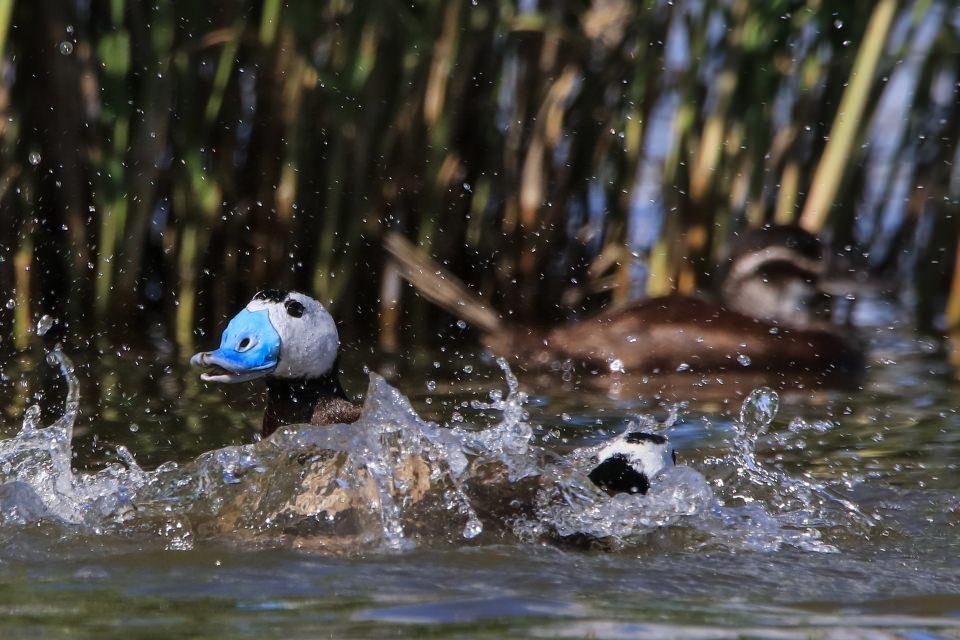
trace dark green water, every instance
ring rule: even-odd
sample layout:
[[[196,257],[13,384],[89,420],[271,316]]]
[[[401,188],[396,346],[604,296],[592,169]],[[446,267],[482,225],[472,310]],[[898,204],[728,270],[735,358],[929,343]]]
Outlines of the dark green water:
[[[761,551],[744,529],[727,545],[680,526],[649,535],[643,542],[612,551],[580,551],[541,544],[437,544],[402,552],[365,552],[351,557],[330,557],[282,548],[246,548],[214,540],[198,541],[190,551],[165,550],[163,541],[130,534],[69,533],[51,523],[0,527],[0,637],[190,637],[590,637],[607,638],[714,637],[960,638],[960,389],[939,343],[879,327],[867,329],[874,343],[863,391],[790,395],[757,451],[762,464],[819,483],[854,502],[875,521],[869,526],[848,518],[824,519],[818,530],[836,553],[802,550],[789,544]],[[77,467],[91,468],[110,460],[116,445],[125,445],[146,468],[170,460],[185,461],[211,448],[250,441],[257,431],[257,398],[246,388],[206,387],[162,356],[116,355],[78,358],[83,398],[74,444]],[[599,440],[607,431],[616,432],[651,404],[636,397],[556,385],[549,393],[537,386],[527,408],[539,442],[561,450]],[[421,352],[393,378],[425,418],[448,421],[456,410],[469,422],[485,418],[460,404],[502,384],[502,376],[489,361],[448,351]],[[721,405],[692,405],[670,432],[682,461],[703,473],[727,502],[776,500],[761,490],[746,497],[725,495],[719,486],[731,473],[722,454],[731,448],[732,419]],[[3,387],[11,414],[28,391],[19,382],[39,380],[46,364],[30,373],[22,364],[8,363]],[[365,359],[355,350],[347,354],[347,366],[358,373]],[[42,402],[55,416],[62,401],[52,392]],[[4,437],[16,434],[19,419],[7,416]],[[363,390],[362,374],[348,380],[352,390]]]

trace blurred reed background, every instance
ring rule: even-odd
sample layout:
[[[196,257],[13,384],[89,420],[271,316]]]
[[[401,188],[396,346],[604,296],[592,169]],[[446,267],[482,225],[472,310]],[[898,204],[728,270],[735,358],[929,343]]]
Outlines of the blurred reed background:
[[[277,0],[178,2],[127,0],[0,0],[0,348],[23,347],[36,317],[45,312],[64,320],[73,341],[146,337],[189,348],[266,285],[297,287],[329,302],[347,330],[381,330],[381,345],[396,346],[398,326],[441,328],[451,321],[408,292],[380,248],[384,231],[398,229],[514,316],[544,321],[572,315],[578,308],[706,287],[732,231],[767,221],[796,222],[822,235],[857,268],[883,277],[916,310],[921,326],[960,325],[956,211],[960,195],[960,77],[960,9],[945,0],[592,0]]]

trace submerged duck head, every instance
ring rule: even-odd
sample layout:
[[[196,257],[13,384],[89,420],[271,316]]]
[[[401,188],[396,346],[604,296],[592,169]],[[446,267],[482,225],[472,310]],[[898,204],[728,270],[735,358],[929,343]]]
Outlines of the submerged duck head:
[[[597,464],[588,475],[589,479],[602,490],[612,496],[620,493],[637,494],[646,494],[650,486],[650,480],[664,469],[676,465],[676,455],[667,438],[661,435],[642,432],[627,432],[601,448],[596,455]]]
[[[219,349],[195,354],[190,361],[193,366],[202,369],[201,378],[206,381],[221,383],[239,383],[266,377],[294,380],[317,379],[329,375],[334,368],[339,347],[339,336],[333,319],[320,302],[300,292],[288,292],[271,289],[257,293],[246,307],[230,320],[222,335]]]

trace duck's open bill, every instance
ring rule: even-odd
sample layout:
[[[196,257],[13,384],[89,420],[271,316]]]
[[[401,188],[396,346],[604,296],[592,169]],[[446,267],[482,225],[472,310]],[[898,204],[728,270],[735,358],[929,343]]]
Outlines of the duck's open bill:
[[[264,377],[274,371],[278,365],[281,343],[280,335],[270,322],[268,314],[265,310],[253,311],[245,308],[231,320],[223,334],[220,346],[217,350],[195,354],[190,361],[193,366],[204,370],[200,377],[205,381],[223,383],[238,383]]]

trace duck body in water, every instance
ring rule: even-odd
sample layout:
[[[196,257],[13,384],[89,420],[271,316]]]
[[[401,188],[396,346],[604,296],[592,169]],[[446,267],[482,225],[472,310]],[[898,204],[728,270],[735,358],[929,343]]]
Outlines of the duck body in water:
[[[360,407],[350,401],[340,384],[337,363],[339,340],[334,322],[322,305],[305,294],[272,290],[259,293],[229,323],[216,350],[195,354],[190,363],[202,370],[201,379],[212,383],[237,383],[266,379],[267,399],[263,421],[264,446],[283,449],[290,440],[311,439],[302,426],[330,427],[331,434],[339,424],[367,430],[365,438],[398,437],[378,422],[376,411],[365,419]],[[263,476],[253,475],[251,489],[238,495],[208,528],[214,534],[234,535],[245,530],[245,514],[258,513],[270,522],[286,522],[284,531],[314,547],[342,551],[369,538],[371,527],[380,527],[372,509],[383,500],[384,483],[378,483],[361,450],[351,463],[351,450],[320,449],[273,456],[281,467],[297,466],[289,499],[264,517],[262,501],[274,495]],[[508,531],[511,522],[536,516],[537,496],[549,487],[550,479],[534,474],[515,474],[504,460],[476,456],[469,460],[459,486],[485,531]],[[448,518],[451,487],[435,480],[443,475],[419,443],[408,450],[400,446],[389,464],[374,462],[378,473],[387,470],[390,479],[386,486],[399,493],[407,515],[406,528],[428,535],[429,520],[419,517],[426,513],[442,513]],[[664,437],[633,433],[627,445],[608,447],[597,453],[591,463],[599,469],[586,475],[604,493],[646,493],[655,474],[673,462],[672,453]]]
[[[395,233],[387,239],[387,248],[397,261],[404,276],[427,298],[482,329],[484,344],[522,370],[543,371],[569,360],[597,372],[658,373],[795,372],[820,376],[858,371],[864,362],[860,346],[849,333],[828,321],[829,297],[820,286],[823,273],[822,248],[818,238],[795,226],[774,226],[745,232],[734,244],[718,302],[679,294],[647,299],[551,327],[520,326],[507,323],[452,276]]]

